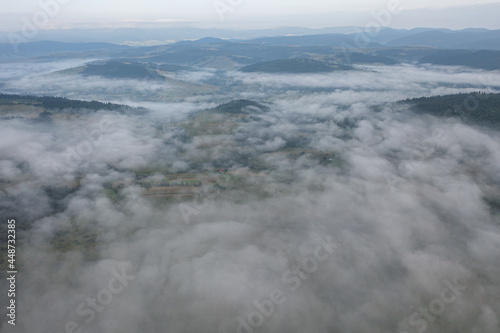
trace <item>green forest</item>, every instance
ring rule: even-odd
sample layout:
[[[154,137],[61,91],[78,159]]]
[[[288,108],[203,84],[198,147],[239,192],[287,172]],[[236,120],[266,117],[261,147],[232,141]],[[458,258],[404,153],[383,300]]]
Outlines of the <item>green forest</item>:
[[[478,125],[485,125],[500,130],[500,94],[493,94],[481,92],[476,92],[472,93],[465,93],[408,99],[399,102],[411,105],[412,110],[421,113],[425,113],[440,117],[455,117],[459,118],[466,123]]]
[[[249,110],[256,111],[268,111],[269,109],[268,107],[260,103],[243,99],[238,100],[234,100],[227,103],[221,104],[216,107],[213,111],[220,113],[237,114],[246,114],[250,112]]]
[[[109,61],[105,63],[97,63],[89,64],[79,73],[85,76],[99,76],[112,79],[126,79],[149,80],[164,81],[165,77],[150,69],[147,65],[136,63],[126,63],[114,61]],[[177,71],[179,69],[174,67]],[[165,67],[170,69],[169,67]]]
[[[91,110],[95,111],[100,110],[116,111],[122,113],[126,111],[144,111],[140,108],[133,108],[126,105],[116,104],[107,102],[106,103],[95,101],[90,101],[74,100],[61,97],[38,96],[30,95],[26,95],[4,94],[0,93],[0,105],[27,105],[40,106],[46,109],[55,110],[63,110],[70,109],[77,113],[82,112],[85,110]]]

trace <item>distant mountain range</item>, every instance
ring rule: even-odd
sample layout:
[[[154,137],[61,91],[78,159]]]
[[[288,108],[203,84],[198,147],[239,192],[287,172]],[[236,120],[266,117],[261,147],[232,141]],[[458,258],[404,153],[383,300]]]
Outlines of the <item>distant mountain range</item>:
[[[481,30],[477,31],[473,30],[458,31],[444,30],[433,30],[405,36],[385,43],[388,46],[425,46],[450,49],[472,49],[495,50],[500,50],[500,30],[486,31]]]
[[[53,40],[63,42],[76,42],[80,43],[89,42],[106,42],[118,44],[122,44],[129,42],[130,44],[144,46],[154,44],[187,40],[194,40],[206,37],[214,37],[226,39],[248,39],[266,36],[305,35],[324,34],[344,34],[353,33],[361,28],[348,26],[346,27],[334,27],[317,29],[313,29],[301,27],[282,27],[271,29],[236,30],[216,29],[206,29],[191,27],[153,28],[127,28],[105,29],[62,29],[40,30],[33,41]],[[9,43],[8,32],[0,32],[0,43]],[[22,35],[20,31],[16,33]]]
[[[420,59],[420,63],[427,63],[452,66],[465,66],[479,68],[489,70],[496,70],[500,69],[500,51],[490,51],[486,50],[480,51],[458,50],[443,50]]]
[[[258,63],[246,66],[239,70],[243,72],[254,72],[277,73],[311,73],[330,72],[338,70],[350,70],[352,67],[339,64],[335,64],[304,58],[299,59],[284,59]]]
[[[259,38],[250,40],[252,43],[269,45],[298,46],[319,46],[342,47],[355,47],[356,44],[355,39],[356,34],[320,34],[316,35],[290,36],[283,36]],[[383,45],[372,41],[363,46],[370,47],[379,47]]]
[[[15,57],[15,56],[26,57],[34,57],[58,53],[73,52],[93,52],[112,51],[123,50],[129,48],[128,46],[97,42],[89,43],[70,43],[51,41],[36,41],[38,42],[20,43],[15,48],[9,43],[0,43],[0,55]]]
[[[116,78],[124,73],[125,78],[150,77],[154,78],[156,71],[177,71],[192,67],[224,69],[240,69],[246,65],[245,71],[276,71],[282,65],[289,68],[284,72],[290,72],[293,66],[298,66],[295,72],[315,72],[320,66],[312,61],[325,61],[327,67],[334,69],[355,64],[378,64],[393,65],[399,63],[428,63],[440,65],[463,66],[488,70],[500,70],[500,30],[470,29],[458,31],[422,28],[409,30],[401,30],[388,28],[382,29],[376,34],[364,35],[361,30],[349,27],[343,29],[351,33],[337,33],[305,34],[298,36],[271,36],[248,39],[223,39],[211,37],[156,46],[136,47],[106,43],[66,43],[50,41],[31,42],[17,45],[19,52],[15,53],[11,44],[0,44],[0,60],[7,61],[22,58],[35,58],[39,61],[47,61],[76,58],[91,58],[112,59],[116,62],[114,70],[110,64],[105,68],[96,65],[85,69],[81,74]],[[137,65],[138,63],[170,66],[169,69],[156,68],[152,71]],[[310,59],[311,64],[297,63],[292,66],[286,62],[305,58]],[[281,64],[273,63],[267,69],[265,62],[281,61]],[[302,31],[299,27],[294,30]]]
[[[339,44],[336,42],[353,42],[355,37],[363,34],[364,28],[351,26],[316,29],[297,27],[284,27],[273,29],[245,30],[204,29],[188,27],[152,29],[129,28],[107,29],[74,29],[52,30],[40,30],[31,42],[48,41],[54,41],[70,43],[103,43],[124,44],[136,46],[151,46],[187,40],[196,40],[206,37],[214,37],[229,40],[242,40],[257,39],[257,42],[265,42],[268,38],[285,36],[285,42],[291,41],[300,45],[326,45]],[[474,29],[457,30],[426,28],[404,29],[382,28],[376,34],[370,33],[369,42],[392,46],[406,46],[413,45],[449,48],[499,49],[500,30]],[[9,44],[11,33],[0,32],[0,43]],[[311,39],[303,39],[302,36],[315,36]],[[279,41],[273,40],[272,45],[280,45]],[[22,36],[22,32],[16,32],[17,35]]]

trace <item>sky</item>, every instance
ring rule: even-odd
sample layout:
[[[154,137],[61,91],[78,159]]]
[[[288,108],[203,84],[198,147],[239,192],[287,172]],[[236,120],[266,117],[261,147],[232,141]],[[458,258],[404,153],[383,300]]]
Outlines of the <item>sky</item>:
[[[338,26],[363,26],[373,20],[373,14],[392,8],[400,8],[401,12],[392,14],[387,25],[398,28],[410,28],[422,26],[460,29],[470,27],[479,27],[493,29],[500,29],[500,22],[495,15],[500,7],[499,2],[494,0],[480,0],[471,5],[469,0],[422,0],[418,1],[408,0],[362,0],[342,1],[320,0],[272,0],[201,0],[169,1],[160,2],[152,0],[110,0],[106,1],[90,0],[27,0],[20,2],[0,0],[0,31],[20,31],[27,21],[33,23],[39,20],[43,24],[36,24],[39,29],[134,27],[176,25],[225,28],[232,29],[271,28],[279,26],[299,26],[315,28]],[[44,12],[49,14],[47,21]]]

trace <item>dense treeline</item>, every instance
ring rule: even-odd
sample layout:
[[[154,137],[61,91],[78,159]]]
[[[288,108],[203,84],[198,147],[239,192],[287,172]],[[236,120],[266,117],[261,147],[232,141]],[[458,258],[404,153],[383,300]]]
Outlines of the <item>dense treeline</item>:
[[[165,77],[150,69],[147,64],[131,63],[125,63],[114,61],[109,61],[105,63],[95,63],[87,65],[82,71],[81,74],[87,76],[99,76],[114,79],[128,79],[149,80],[164,81]]]
[[[264,105],[253,101],[242,99],[239,100],[234,100],[227,103],[221,104],[214,109],[216,112],[234,114],[249,113],[248,108],[250,107],[255,109],[256,108],[262,111],[267,111],[270,109]]]
[[[480,92],[466,93],[409,99],[404,100],[399,102],[410,104],[415,111],[426,113],[441,117],[457,117],[467,123],[483,125],[487,125],[500,130],[500,94],[492,94]]]
[[[109,102],[105,103],[96,101],[91,101],[73,100],[61,97],[38,96],[28,95],[24,95],[4,94],[0,93],[0,105],[14,105],[19,104],[40,106],[46,109],[57,109],[61,110],[65,109],[82,110],[105,110],[121,112],[134,110],[139,111],[145,111],[141,108],[133,108],[125,105],[110,103]]]
[[[109,103],[104,103],[96,101],[90,101],[90,102],[78,100],[70,100],[65,98],[57,97],[40,97],[41,104],[44,108],[53,109],[83,109],[98,110],[102,109],[115,111],[123,109],[126,106],[115,104]]]

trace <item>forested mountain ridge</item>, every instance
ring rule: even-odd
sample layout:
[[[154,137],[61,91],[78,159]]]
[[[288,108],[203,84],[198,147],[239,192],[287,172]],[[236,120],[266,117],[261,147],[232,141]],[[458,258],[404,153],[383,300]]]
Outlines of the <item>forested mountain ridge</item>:
[[[479,92],[473,93],[466,93],[408,99],[398,102],[409,104],[414,111],[421,113],[427,113],[439,117],[457,117],[467,123],[479,125],[485,125],[500,130],[500,94],[496,94]]]
[[[134,108],[126,105],[116,104],[108,102],[74,100],[62,97],[41,96],[6,94],[0,93],[0,107],[4,106],[21,105],[39,106],[45,109],[54,110],[72,109],[75,110],[94,110],[92,111],[104,110],[121,112],[130,111],[143,111],[146,109],[140,108]]]

